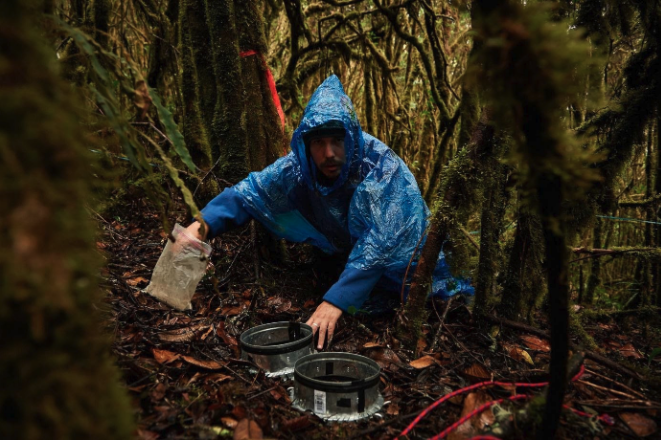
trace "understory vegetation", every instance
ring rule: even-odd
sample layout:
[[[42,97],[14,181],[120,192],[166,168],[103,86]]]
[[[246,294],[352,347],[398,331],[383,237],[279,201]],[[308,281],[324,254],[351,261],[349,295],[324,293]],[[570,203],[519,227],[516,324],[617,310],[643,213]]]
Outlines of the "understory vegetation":
[[[422,408],[403,391],[415,386],[421,397],[441,396],[452,365],[476,382],[490,378],[475,374],[475,364],[499,377],[515,371],[512,362],[541,367],[551,383],[541,403],[529,404],[519,427],[502,429],[508,436],[588,437],[589,428],[573,429],[559,423],[573,353],[610,354],[642,410],[660,406],[652,401],[661,384],[661,2],[637,0],[160,0],[4,0],[0,6],[0,85],[0,245],[8,251],[0,259],[0,334],[22,336],[13,343],[2,342],[0,376],[28,383],[41,372],[26,360],[40,352],[43,362],[63,371],[75,358],[108,389],[90,389],[87,381],[68,393],[70,404],[60,409],[49,394],[43,408],[28,409],[26,403],[52,385],[70,390],[68,375],[26,390],[26,402],[14,398],[19,391],[2,387],[0,434],[29,437],[121,437],[132,431],[130,407],[108,359],[111,345],[96,332],[114,330],[113,349],[137,409],[138,437],[229,437],[235,427],[220,418],[256,420],[267,436],[351,436],[397,436],[407,414]],[[187,225],[216,194],[285,155],[312,91],[331,74],[338,75],[355,107],[362,129],[386,143],[409,166],[432,213],[427,239],[412,260],[417,263],[407,302],[389,320],[345,318],[358,332],[338,339],[336,350],[362,351],[378,360],[388,376],[387,411],[399,430],[356,425],[334,431],[279,407],[289,398],[281,383],[259,377],[273,407],[238,400],[243,387],[255,398],[261,393],[240,362],[235,337],[250,326],[275,319],[298,320],[309,312],[305,288],[322,295],[327,282],[317,272],[313,250],[275,240],[256,224],[213,242],[214,262],[188,314],[172,312],[140,292],[175,221]],[[432,271],[442,248],[455,275],[470,277],[477,293],[467,303],[428,301]],[[546,329],[551,351],[538,349],[541,358],[520,355],[505,330]],[[209,368],[185,359],[184,352],[194,360],[218,360],[225,373],[187,375],[185,367]],[[402,367],[429,355],[433,371],[408,371]],[[171,333],[178,328],[194,329],[180,339]],[[439,432],[430,422],[420,437]],[[105,399],[92,406],[86,392]],[[102,232],[94,239],[90,217]],[[479,354],[491,351],[494,365]],[[30,368],[5,368],[10,361]],[[108,259],[102,265],[94,247]],[[79,412],[86,417],[61,421]],[[508,355],[494,356],[496,345]],[[611,438],[632,434],[614,431]]]

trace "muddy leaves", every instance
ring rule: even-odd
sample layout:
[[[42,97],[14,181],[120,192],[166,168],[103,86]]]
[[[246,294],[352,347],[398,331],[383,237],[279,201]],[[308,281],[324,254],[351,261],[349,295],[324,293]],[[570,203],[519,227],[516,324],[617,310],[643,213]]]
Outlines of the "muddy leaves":
[[[261,440],[263,436],[262,430],[255,421],[247,419],[242,419],[235,428],[233,440]]]
[[[646,437],[654,434],[657,430],[657,425],[655,421],[638,413],[624,412],[619,414],[619,416],[634,433],[639,437]]]
[[[542,352],[550,352],[551,349],[550,344],[547,340],[534,336],[530,335],[523,335],[519,337],[525,344],[528,348],[534,350]]]
[[[434,357],[427,355],[424,356],[411,362],[410,365],[413,367],[417,369],[423,369],[428,367],[437,363],[437,361]]]
[[[447,435],[447,439],[455,440],[462,439],[470,439],[481,433],[485,426],[493,424],[495,420],[493,413],[491,409],[487,410],[473,417],[461,425],[454,431]],[[488,394],[482,391],[478,391],[467,395],[464,401],[460,418],[465,416],[477,409],[481,406],[493,400]]]
[[[169,351],[153,348],[152,351],[156,360],[161,364],[167,364],[178,360],[182,360],[192,365],[206,369],[213,370],[221,369],[228,363],[209,360],[200,360],[193,357],[184,355]]]

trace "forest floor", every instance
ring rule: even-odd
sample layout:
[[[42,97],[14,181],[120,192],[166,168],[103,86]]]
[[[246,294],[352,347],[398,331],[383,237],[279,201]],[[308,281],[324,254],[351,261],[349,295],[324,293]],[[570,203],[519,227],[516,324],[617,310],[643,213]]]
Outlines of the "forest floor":
[[[507,326],[477,327],[468,308],[461,299],[431,303],[429,322],[418,345],[420,352],[414,361],[412,352],[402,349],[393,334],[395,315],[376,317],[343,317],[330,350],[350,352],[370,357],[382,367],[380,388],[386,403],[380,413],[368,419],[349,423],[327,423],[311,414],[292,409],[287,389],[293,383],[252,373],[250,364],[241,360],[237,341],[241,332],[259,324],[277,321],[306,321],[320,300],[324,285],[307,248],[291,245],[289,262],[261,263],[262,279],[276,282],[255,284],[255,251],[249,228],[213,240],[214,277],[205,277],[192,300],[193,310],[178,312],[143,293],[166,240],[159,217],[138,200],[124,206],[121,215],[103,220],[104,231],[97,244],[108,260],[104,270],[114,332],[114,352],[133,401],[139,428],[136,437],[143,439],[246,438],[293,439],[391,439],[399,435],[414,417],[442,396],[475,383],[493,379],[506,382],[544,382],[551,353],[548,341],[540,336]],[[661,346],[661,336],[643,320],[605,318],[590,321],[584,328],[595,340],[602,355],[618,365],[608,366],[587,357],[584,374],[567,388],[566,405],[589,413],[612,416],[613,425],[564,411],[557,437],[568,439],[621,439],[658,438],[661,421],[660,388],[645,380],[661,373],[661,356],[652,351]],[[407,436],[411,439],[430,438],[482,404],[513,394],[513,387],[494,387],[457,395],[423,418]],[[526,404],[519,402],[481,413],[451,433],[448,439],[470,439],[498,425],[508,431],[508,437],[527,437],[525,428],[509,422]],[[517,393],[543,394],[543,388],[518,389]],[[548,331],[548,325],[540,314],[535,327]],[[644,381],[623,365],[644,373]],[[186,226],[188,219],[175,219]]]

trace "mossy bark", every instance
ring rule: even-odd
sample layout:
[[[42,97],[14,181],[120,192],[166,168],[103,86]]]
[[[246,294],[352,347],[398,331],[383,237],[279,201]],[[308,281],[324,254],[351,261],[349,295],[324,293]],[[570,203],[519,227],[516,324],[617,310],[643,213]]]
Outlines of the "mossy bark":
[[[474,313],[479,316],[486,313],[489,302],[493,300],[496,287],[496,274],[499,272],[502,252],[499,240],[503,229],[503,222],[509,197],[506,189],[509,173],[506,167],[502,164],[494,152],[490,157],[487,167],[487,176],[483,184],[484,192],[484,201],[481,218],[480,253],[475,288],[475,302]]]
[[[594,296],[596,289],[600,284],[601,280],[600,276],[601,272],[601,259],[595,258],[591,260],[590,269],[590,274],[584,298],[584,303],[588,305],[592,304],[594,300]],[[596,219],[593,231],[593,248],[598,249],[602,248],[602,240],[603,220],[599,219]]]
[[[264,61],[267,55],[268,50],[264,35],[262,17],[255,3],[238,0],[235,3],[240,46],[242,51],[255,50],[256,54],[242,58],[241,69],[243,79],[244,97],[243,105],[247,113],[246,125],[249,129],[247,134],[248,156],[248,171],[260,170],[272,163],[285,152],[287,145],[281,120],[276,109],[267,79],[267,67]]]
[[[244,87],[242,77],[238,31],[235,14],[235,6],[233,0],[206,0],[206,10],[212,44],[216,90],[217,92],[214,115],[211,130],[215,144],[211,148],[217,149],[221,167],[220,176],[227,181],[235,183],[246,177],[249,170],[247,162],[248,154],[247,114],[243,99]]]
[[[500,316],[509,319],[524,319],[530,323],[535,307],[538,303],[545,290],[544,270],[542,266],[545,250],[539,217],[532,214],[524,207],[520,207],[517,217],[517,225],[513,242],[504,274],[503,289],[500,303],[497,309]]]
[[[0,248],[7,251],[0,255],[0,366],[0,433],[7,438],[97,438],[101,439],[130,438],[133,432],[132,414],[128,397],[120,385],[118,369],[113,365],[109,335],[101,332],[102,324],[109,319],[99,312],[102,301],[98,286],[100,258],[95,248],[95,230],[85,206],[90,197],[90,155],[71,89],[59,79],[54,67],[55,57],[48,45],[39,38],[33,14],[42,4],[36,1],[4,0],[0,3],[0,89],[0,207]]]
[[[188,25],[191,46],[195,68],[197,85],[199,93],[199,107],[212,150],[212,158],[214,162],[218,159],[218,140],[214,139],[212,129],[217,97],[217,90],[212,47],[213,43],[210,35],[205,2],[197,0],[181,0],[182,9],[181,18],[185,15]]]
[[[398,336],[409,349],[415,350],[417,342],[422,330],[421,326],[427,316],[425,305],[431,287],[433,271],[438,261],[438,257],[442,246],[453,274],[460,275],[467,273],[469,250],[462,226],[477,198],[476,194],[480,189],[484,160],[489,155],[485,152],[493,152],[494,128],[489,122],[489,112],[483,112],[482,119],[474,131],[471,143],[457,155],[446,169],[446,173],[437,199],[433,207],[433,214],[430,222],[428,234],[413,276],[407,301],[400,315],[397,332]]]
[[[198,190],[195,194],[197,203],[203,206],[219,193],[217,181],[208,175],[213,164],[210,144],[208,135],[200,109],[201,96],[194,60],[194,49],[191,42],[189,17],[182,2],[182,10],[179,17],[181,72],[181,90],[184,104],[183,115],[183,133],[187,148],[195,165],[200,168],[202,182],[191,181],[192,191]]]

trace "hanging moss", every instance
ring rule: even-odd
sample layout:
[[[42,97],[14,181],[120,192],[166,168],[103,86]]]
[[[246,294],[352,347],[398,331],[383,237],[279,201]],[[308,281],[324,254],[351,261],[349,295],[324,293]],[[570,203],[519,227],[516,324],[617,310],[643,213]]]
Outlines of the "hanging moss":
[[[81,117],[71,89],[59,79],[54,68],[55,57],[48,45],[39,38],[33,13],[41,2],[24,0],[3,0],[0,4],[0,117],[0,224],[0,276],[0,379],[0,432],[3,438],[89,438],[110,439],[131,437],[133,429],[132,413],[128,397],[119,384],[119,375],[111,356],[110,336],[100,331],[109,318],[99,312],[103,307],[98,285],[100,259],[95,247],[95,231],[84,205],[90,198],[90,164],[95,161],[89,154],[88,143],[78,122]]]

